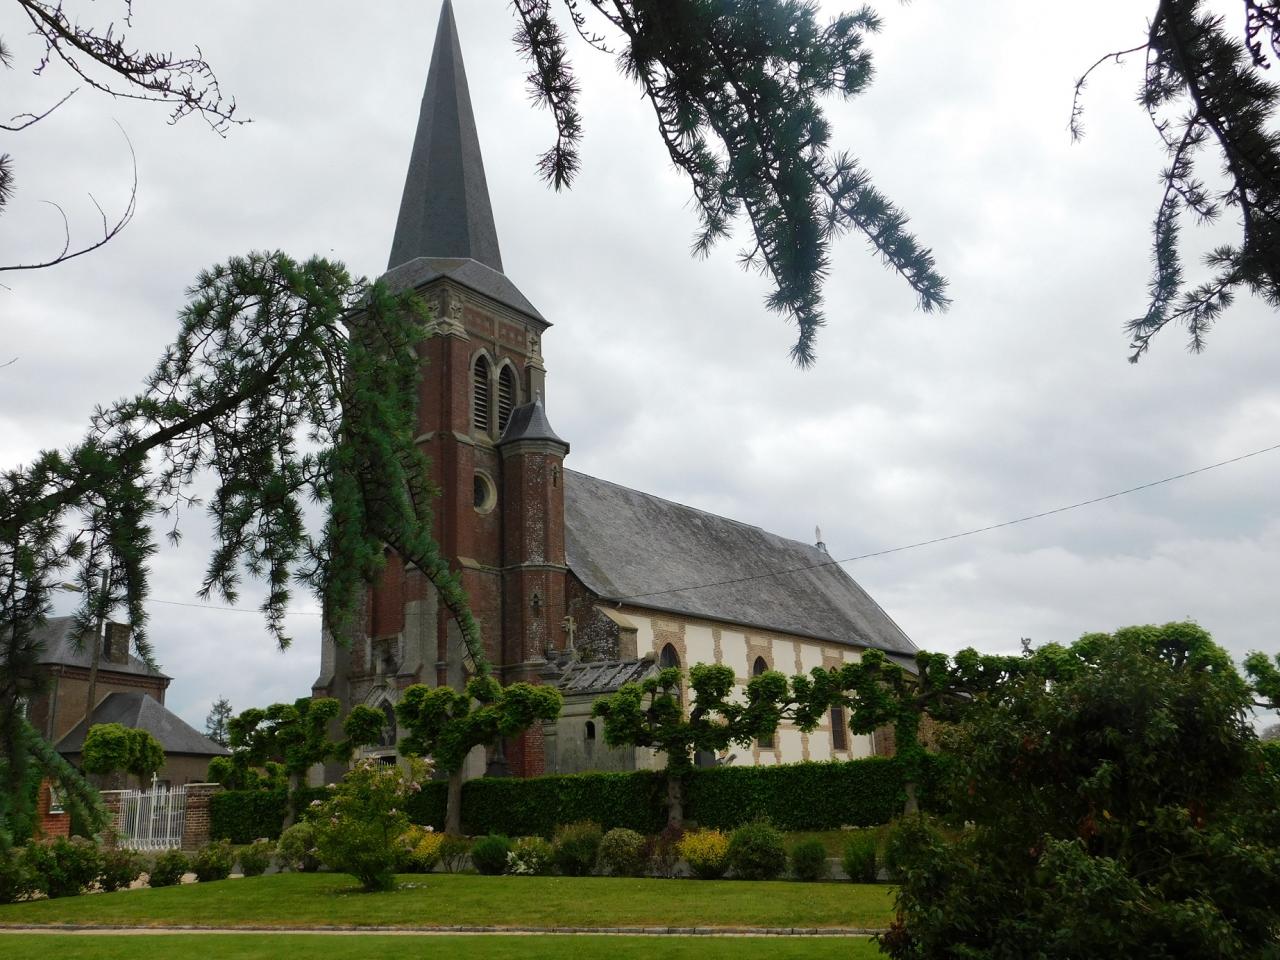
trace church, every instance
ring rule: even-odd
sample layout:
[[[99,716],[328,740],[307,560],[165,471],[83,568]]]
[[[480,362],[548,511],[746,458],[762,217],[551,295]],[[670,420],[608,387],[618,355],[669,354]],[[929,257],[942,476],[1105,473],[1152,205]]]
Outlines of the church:
[[[454,14],[447,0],[442,10],[384,282],[396,290],[414,289],[432,308],[434,321],[419,351],[425,365],[418,405],[418,440],[444,493],[436,503],[436,536],[466,589],[498,679],[558,685],[566,701],[560,720],[469,759],[467,776],[625,770],[662,765],[648,750],[607,748],[590,708],[595,699],[662,667],[714,663],[731,665],[742,681],[771,668],[789,675],[857,660],[865,649],[878,649],[908,666],[917,648],[886,612],[817,544],[804,543],[570,469],[571,444],[552,428],[543,343],[552,325],[504,272]],[[345,646],[325,632],[315,694],[381,709],[391,720],[382,743],[366,753],[390,757],[395,755],[394,704],[412,683],[461,685],[468,669],[459,632],[423,574],[389,553],[382,579],[368,591],[366,629]],[[767,764],[854,758],[893,751],[891,730],[855,737],[839,707],[812,733],[781,727],[774,737],[699,763]]]

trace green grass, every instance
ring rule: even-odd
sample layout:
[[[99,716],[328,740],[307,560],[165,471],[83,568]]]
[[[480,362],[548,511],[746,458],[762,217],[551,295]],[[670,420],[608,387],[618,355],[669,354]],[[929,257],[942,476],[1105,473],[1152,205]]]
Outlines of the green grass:
[[[629,926],[886,927],[892,916],[893,887],[844,883],[709,881],[584,877],[495,877],[437,874],[400,877],[400,888],[387,893],[363,894],[345,874],[287,874],[37,901],[0,906],[0,925],[103,924],[160,927],[186,924],[215,927],[336,925],[371,926],[440,926],[625,927]]]
[[[447,957],[451,960],[546,960],[605,958],[609,960],[651,960],[656,955],[668,960],[873,960],[880,956],[874,943],[865,939],[833,938],[779,938],[769,939],[697,937],[683,938],[563,936],[390,936],[371,934],[355,936],[284,935],[154,935],[132,936],[0,934],[0,952],[9,960],[48,960],[171,960],[176,957],[208,956],[226,960],[309,960],[314,957],[336,960],[433,958]]]

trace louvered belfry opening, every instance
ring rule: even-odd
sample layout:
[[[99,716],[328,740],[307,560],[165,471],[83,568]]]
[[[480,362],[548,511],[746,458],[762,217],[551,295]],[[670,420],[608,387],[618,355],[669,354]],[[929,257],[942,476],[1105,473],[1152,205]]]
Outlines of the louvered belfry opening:
[[[498,383],[498,430],[500,434],[504,431],[516,405],[516,384],[514,372],[510,366],[506,364],[500,371]]]
[[[476,359],[473,375],[473,387],[472,420],[473,428],[480,431],[488,431],[490,424],[491,393],[490,378],[490,365],[487,358],[482,355]]]

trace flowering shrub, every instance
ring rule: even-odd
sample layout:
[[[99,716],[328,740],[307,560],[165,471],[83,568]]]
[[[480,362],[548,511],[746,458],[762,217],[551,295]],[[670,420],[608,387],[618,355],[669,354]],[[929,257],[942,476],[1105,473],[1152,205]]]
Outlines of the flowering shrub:
[[[509,873],[516,875],[528,875],[537,876],[549,874],[552,870],[554,849],[547,840],[535,836],[517,839],[507,858],[507,868]]]
[[[397,764],[388,765],[370,758],[358,762],[335,788],[328,799],[316,807],[312,822],[315,828],[317,848],[321,861],[334,870],[354,876],[366,891],[389,890],[394,886],[394,872],[403,854],[403,836],[410,825],[404,808],[412,796],[418,793],[429,772],[429,766],[421,760],[410,761],[407,773]]]
[[[729,838],[718,830],[696,830],[684,834],[676,844],[676,849],[679,855],[686,863],[695,876],[701,879],[717,879],[723,876],[728,866]]]
[[[191,857],[191,868],[200,883],[228,879],[235,863],[235,852],[229,840],[208,842]]]
[[[615,828],[604,835],[601,842],[599,854],[601,866],[609,873],[615,876],[639,877],[645,874],[649,858],[648,842],[644,836],[636,831],[624,828]]]
[[[165,887],[180,884],[184,875],[189,871],[190,865],[187,857],[179,850],[169,850],[158,855],[148,875],[148,885],[154,888]]]
[[[561,873],[567,876],[587,876],[595,869],[602,837],[600,825],[589,821],[584,821],[559,827],[555,833],[554,844],[554,863]]]
[[[101,873],[102,859],[96,844],[82,837],[59,837],[52,840],[32,842],[25,849],[26,865],[35,888],[50,898],[78,895],[93,884]]]
[[[273,856],[276,850],[276,844],[268,839],[262,838],[257,840],[252,844],[240,849],[239,854],[239,860],[242,873],[247,877],[253,877],[262,875],[270,865]]]
[[[401,871],[411,873],[431,873],[441,860],[441,851],[445,838],[443,834],[435,832],[431,827],[411,825],[401,839]]]
[[[315,827],[309,820],[303,820],[293,825],[282,833],[277,846],[277,850],[282,866],[294,871],[305,872],[313,872],[319,869],[320,863],[316,848]]]

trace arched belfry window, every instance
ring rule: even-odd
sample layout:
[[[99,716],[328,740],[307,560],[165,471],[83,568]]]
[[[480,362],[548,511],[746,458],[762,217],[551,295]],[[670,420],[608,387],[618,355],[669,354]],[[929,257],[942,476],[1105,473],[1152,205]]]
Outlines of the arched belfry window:
[[[501,369],[498,380],[498,396],[497,409],[499,434],[504,431],[514,409],[518,402],[518,392],[517,382],[514,370],[509,364],[505,364]]]
[[[472,425],[474,429],[487,432],[489,430],[491,414],[491,370],[488,358],[481,354],[475,361],[473,373],[472,412]]]
[[[752,669],[752,677],[762,676],[769,668],[767,663],[764,657],[757,657],[754,662]],[[758,744],[761,749],[774,749],[774,734],[771,733],[759,739]]]

